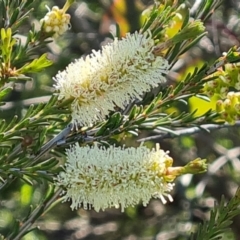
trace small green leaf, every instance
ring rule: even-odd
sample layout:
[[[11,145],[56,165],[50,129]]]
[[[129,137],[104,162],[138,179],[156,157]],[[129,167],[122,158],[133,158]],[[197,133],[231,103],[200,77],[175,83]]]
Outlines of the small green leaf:
[[[35,59],[31,62],[26,64],[21,68],[16,71],[20,74],[33,73],[38,72],[42,70],[47,67],[51,66],[53,62],[47,59],[47,54],[42,54],[40,58],[36,59]]]
[[[0,100],[13,90],[13,87],[8,87],[4,88],[4,89],[0,91]]]
[[[138,109],[137,105],[134,105],[132,108],[128,118],[129,118],[129,122],[130,121],[136,117],[137,113],[137,107]]]
[[[152,104],[148,104],[150,105],[145,109],[143,114],[147,115],[152,112],[153,108],[154,110],[155,104],[154,103],[150,103]]]
[[[10,25],[12,25],[16,22],[19,17],[20,10],[19,7],[15,9],[14,9],[13,13],[10,19]]]

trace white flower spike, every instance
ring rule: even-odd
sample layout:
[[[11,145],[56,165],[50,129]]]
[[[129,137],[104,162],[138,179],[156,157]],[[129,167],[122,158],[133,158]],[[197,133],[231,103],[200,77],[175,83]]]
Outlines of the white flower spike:
[[[122,109],[132,100],[136,98],[141,99],[142,94],[157,86],[165,81],[165,74],[167,74],[169,66],[167,60],[159,56],[155,56],[152,51],[154,47],[154,40],[146,34],[136,33],[132,34],[128,34],[121,40],[116,39],[111,43],[103,47],[101,51],[94,51],[85,58],[81,58],[70,64],[65,71],[58,73],[54,79],[56,83],[55,87],[59,92],[59,100],[70,99],[74,99],[71,106],[72,114],[72,119],[75,124],[86,125],[90,125],[98,121],[104,120],[109,111],[113,111],[116,106]]]
[[[146,206],[152,197],[161,199],[164,205],[166,203],[166,199],[173,200],[170,193],[173,188],[174,184],[169,182],[174,180],[175,176],[168,178],[167,173],[172,164],[172,158],[165,152],[159,149],[158,145],[156,149],[150,150],[144,146],[136,148],[117,148],[112,146],[108,148],[89,147],[90,146],[81,147],[77,144],[67,150],[67,161],[64,167],[64,171],[59,174],[55,180],[57,185],[64,188],[63,195],[63,201],[67,201],[71,199],[72,203],[71,206],[72,210],[81,207],[88,210],[92,207],[97,211],[113,207],[121,207],[122,212],[127,206],[133,206],[141,202]]]

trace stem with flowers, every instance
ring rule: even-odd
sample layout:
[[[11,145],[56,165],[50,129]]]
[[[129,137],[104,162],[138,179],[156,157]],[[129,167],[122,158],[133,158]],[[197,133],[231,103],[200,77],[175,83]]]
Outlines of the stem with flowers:
[[[164,205],[174,201],[179,183],[190,175],[203,174],[207,171],[207,159],[196,156],[179,163],[177,155],[171,157],[171,153],[154,141],[170,138],[180,139],[184,136],[190,136],[203,129],[209,131],[215,129],[235,127],[239,126],[240,110],[240,52],[238,47],[232,45],[227,51],[210,62],[193,65],[183,74],[181,62],[197,46],[207,37],[206,24],[212,13],[222,5],[220,1],[202,0],[197,7],[187,8],[187,1],[154,1],[151,7],[146,8],[141,15],[141,27],[135,31],[127,32],[121,37],[118,32],[101,48],[72,61],[68,60],[68,64],[65,68],[57,63],[63,60],[56,57],[64,48],[68,34],[75,34],[71,26],[71,9],[79,5],[72,0],[67,0],[62,8],[57,6],[47,7],[48,12],[42,18],[34,19],[35,24],[27,25],[38,0],[16,1],[1,0],[0,5],[0,168],[0,191],[1,201],[4,211],[0,210],[0,216],[6,212],[12,216],[11,222],[0,225],[3,230],[0,239],[23,239],[34,236],[39,219],[44,219],[48,211],[58,205],[69,207],[74,211],[83,209],[87,212],[96,211],[106,211],[110,208],[121,209],[121,214],[140,204],[146,207],[151,204],[152,199],[158,199]],[[209,220],[195,228],[193,221],[188,236],[194,239],[212,239],[224,233],[234,217],[239,215],[239,190],[236,186],[234,196],[228,201],[222,199],[218,207],[213,208]],[[26,107],[23,100],[10,100],[20,85],[26,89],[37,83],[38,75],[42,82],[40,86],[50,91],[44,102],[33,103]],[[212,103],[211,107],[206,109],[200,114],[198,110],[199,106],[190,102],[195,98]],[[16,115],[8,117],[7,110],[16,107]],[[44,83],[48,75],[52,76],[51,87]],[[15,192],[16,200],[8,192]],[[52,66],[58,69],[58,73],[53,71]],[[19,219],[13,217],[16,211]]]

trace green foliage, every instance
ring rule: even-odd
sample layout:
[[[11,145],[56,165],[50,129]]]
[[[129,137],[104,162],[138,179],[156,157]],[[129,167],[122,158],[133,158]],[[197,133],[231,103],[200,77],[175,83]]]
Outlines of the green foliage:
[[[22,44],[21,37],[16,37],[17,30],[24,22],[28,18],[30,13],[32,10],[30,7],[33,1],[8,1],[3,0],[1,3],[2,24],[0,24],[1,29],[0,36],[0,78],[1,76],[0,87],[1,87],[6,83],[10,81],[23,80],[27,79],[27,74],[37,72],[43,70],[53,63],[48,59],[46,54],[41,55],[38,59],[37,56],[39,55],[38,50],[44,47],[48,43],[52,41],[47,38],[51,35],[45,35],[40,31],[36,31],[33,25],[31,30],[24,34],[26,34],[26,43]]]
[[[220,205],[215,205],[214,209],[211,212],[209,221],[204,222],[203,224],[199,226],[197,233],[194,235],[192,235],[191,240],[202,240],[200,239],[213,240],[222,239],[221,236],[230,226],[232,224],[233,220],[234,217],[240,214],[240,189],[238,188],[236,192],[234,197],[230,199],[230,200],[226,205],[225,200],[223,196],[219,204]]]
[[[1,8],[0,16],[1,22],[0,27],[3,28],[11,28],[14,33],[18,30],[18,29],[29,16],[30,13],[33,9],[30,8],[32,3],[35,1],[33,0],[28,0],[24,1],[18,0],[14,1],[8,0],[4,0],[0,2],[0,10]]]

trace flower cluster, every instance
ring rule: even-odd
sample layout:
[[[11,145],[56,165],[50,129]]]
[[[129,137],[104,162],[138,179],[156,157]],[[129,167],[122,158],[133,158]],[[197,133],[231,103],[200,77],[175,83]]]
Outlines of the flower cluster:
[[[240,65],[239,63],[236,63],[232,64],[226,64],[224,70],[222,69],[218,69],[218,71],[213,75],[218,77],[217,78],[211,81],[207,82],[204,86],[204,92],[210,97],[214,96],[212,95],[216,95],[218,96],[222,99],[224,99],[229,91],[230,88],[235,88],[236,90],[240,90]]]
[[[146,206],[152,197],[161,199],[163,203],[166,203],[165,197],[172,201],[170,193],[173,188],[174,184],[170,183],[177,176],[171,176],[172,170],[168,171],[171,167],[173,161],[171,157],[157,146],[156,149],[150,150],[142,145],[138,148],[118,148],[112,146],[108,148],[88,147],[90,146],[81,147],[77,144],[67,150],[67,154],[68,160],[64,167],[64,171],[60,172],[56,180],[56,185],[63,187],[65,189],[63,199],[66,201],[72,199],[71,209],[76,209],[79,207],[86,209],[93,207],[97,211],[120,206],[122,211],[129,206],[133,206],[141,202]]]
[[[65,13],[65,9],[59,9],[59,7],[55,6],[51,8],[53,9],[52,10],[48,9],[49,11],[45,16],[45,17],[40,20],[40,22],[45,32],[54,32],[53,38],[54,36],[55,38],[61,35],[69,29],[70,23],[70,15]]]
[[[167,60],[159,56],[155,56],[152,51],[154,47],[154,40],[146,34],[134,33],[136,34],[128,34],[121,40],[116,39],[111,43],[103,47],[101,51],[94,51],[85,58],[81,58],[70,64],[65,71],[58,73],[54,79],[56,83],[55,87],[59,92],[59,100],[69,99],[73,100],[71,106],[73,123],[83,125],[90,125],[97,121],[105,119],[105,117],[110,111],[114,110],[116,106],[122,109],[132,100],[136,98],[141,99],[142,94],[166,81],[164,75],[168,73],[168,64]]]
[[[127,206],[133,206],[141,202],[146,206],[152,197],[161,199],[162,203],[166,204],[166,197],[169,201],[173,201],[170,192],[172,191],[174,184],[173,182],[177,176],[189,173],[194,174],[205,172],[207,168],[206,160],[196,159],[190,162],[186,166],[180,167],[172,167],[173,160],[167,153],[160,149],[158,143],[155,149],[151,150],[142,145],[137,148],[119,148],[112,146],[106,149],[100,148],[96,145],[92,147],[86,146],[81,148],[78,144],[74,144],[71,148],[67,150],[67,161],[63,169],[55,179],[55,184],[63,188],[63,201],[72,200],[71,206],[72,210],[81,207],[85,209],[91,209],[92,207],[97,211],[112,207],[121,208],[122,212]]]
[[[230,92],[227,94],[227,98],[224,100],[218,100],[216,105],[216,109],[218,113],[220,113],[222,118],[226,121],[231,124],[234,124],[236,120],[239,120],[240,118],[240,92]]]

